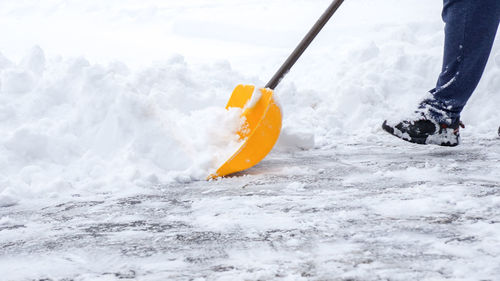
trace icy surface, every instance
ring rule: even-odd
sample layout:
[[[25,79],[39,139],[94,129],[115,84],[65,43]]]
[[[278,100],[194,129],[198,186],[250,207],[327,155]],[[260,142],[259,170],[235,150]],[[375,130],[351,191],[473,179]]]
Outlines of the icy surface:
[[[223,109],[233,88],[240,82],[262,86],[274,73],[330,1],[324,0],[231,0],[139,1],[55,0],[41,1],[0,1],[0,271],[2,280],[161,280],[496,280],[500,275],[500,140],[497,135],[500,98],[500,43],[497,39],[483,79],[461,118],[467,126],[461,133],[463,143],[455,149],[406,144],[380,130],[383,120],[407,115],[434,85],[441,66],[444,27],[440,19],[441,2],[432,0],[347,0],[275,92],[284,113],[283,131],[274,152],[257,167],[233,177],[209,182],[202,180],[240,145],[235,133],[241,121],[237,110],[228,112]]]
[[[500,275],[500,183],[498,176],[500,153],[498,139],[472,139],[460,149],[432,148],[403,145],[396,139],[388,141],[381,137],[369,143],[360,141],[337,144],[334,149],[301,152],[291,155],[275,154],[256,168],[238,176],[217,181],[156,186],[147,193],[131,196],[97,194],[91,197],[76,197],[61,203],[32,202],[28,205],[0,209],[0,271],[7,280],[41,279],[62,280],[113,280],[117,279],[162,280],[438,280],[446,279],[493,280]]]

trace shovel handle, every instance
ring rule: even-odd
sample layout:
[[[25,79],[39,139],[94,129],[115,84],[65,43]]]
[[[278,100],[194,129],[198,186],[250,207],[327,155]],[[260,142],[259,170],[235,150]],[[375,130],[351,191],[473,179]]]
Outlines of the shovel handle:
[[[281,67],[265,87],[266,88],[273,90],[276,88],[283,78],[290,70],[307,48],[322,29],[345,0],[334,0],[331,4],[315,24],[303,39],[292,53]]]

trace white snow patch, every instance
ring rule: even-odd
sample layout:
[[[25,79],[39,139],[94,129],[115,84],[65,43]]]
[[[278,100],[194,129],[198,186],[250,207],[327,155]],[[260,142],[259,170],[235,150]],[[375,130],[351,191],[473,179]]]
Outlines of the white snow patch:
[[[287,189],[294,191],[296,190],[300,190],[305,189],[303,188],[307,186],[306,185],[305,183],[297,182],[293,182],[287,185]]]
[[[201,87],[209,77],[199,79],[196,72],[189,69],[181,57],[177,57],[168,62],[158,64],[137,72],[132,72],[122,63],[117,62],[106,66],[90,63],[84,59],[46,59],[42,50],[36,46],[20,63],[7,66],[0,72],[1,79],[0,100],[5,112],[1,114],[0,133],[4,136],[0,142],[0,206],[9,206],[26,197],[49,197],[96,190],[108,191],[119,190],[133,191],[137,187],[144,187],[175,181],[203,180],[236,152],[243,142],[236,133],[242,125],[241,109],[224,110],[223,104],[228,94],[228,87]],[[227,70],[223,68],[216,68],[213,73]]]
[[[313,149],[315,144],[315,140],[314,133],[311,132],[311,130],[298,130],[294,128],[287,127],[282,129],[281,133],[276,145],[276,150],[284,152],[289,151],[306,150]]]
[[[261,98],[262,97],[262,93],[260,89],[256,87],[255,88],[252,94],[251,98],[244,107],[245,109],[248,108],[253,108]]]

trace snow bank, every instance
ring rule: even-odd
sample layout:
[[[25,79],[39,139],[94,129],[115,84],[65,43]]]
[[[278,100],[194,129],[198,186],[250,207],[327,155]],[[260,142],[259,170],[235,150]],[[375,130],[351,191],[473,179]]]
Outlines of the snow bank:
[[[226,64],[206,66],[199,70],[190,70],[181,57],[174,57],[170,61],[159,63],[139,72],[132,72],[123,64],[118,62],[105,66],[93,64],[82,58],[47,60],[40,47],[35,47],[20,63],[15,64],[0,56],[0,164],[0,207],[15,204],[17,198],[43,197],[76,194],[88,191],[92,192],[133,191],[137,187],[150,187],[160,183],[204,179],[233,154],[241,144],[236,133],[241,124],[240,115],[242,110],[234,109],[227,111],[223,107],[231,88],[224,85],[224,77],[230,80],[238,78]]]
[[[208,65],[188,65],[181,56],[175,56],[167,61],[156,63],[145,69],[133,71],[119,61],[105,66],[91,63],[83,58],[64,59],[60,57],[47,59],[42,49],[36,47],[17,64],[0,55],[0,131],[3,137],[0,141],[0,206],[14,205],[20,198],[60,196],[90,192],[133,192],[140,188],[176,181],[202,180],[238,149],[239,144],[235,133],[241,122],[238,110],[225,111],[224,106],[234,85],[251,79],[241,76],[225,62]],[[284,128],[275,151],[280,152],[331,147],[340,139],[372,138],[381,133],[379,126],[385,118],[408,114],[422,97],[423,87],[435,76],[427,69],[439,69],[439,53],[427,53],[422,46],[425,40],[412,45],[404,42],[404,36],[395,42],[378,45],[374,43],[348,51],[343,58],[331,63],[340,71],[333,74],[335,78],[324,84],[324,89],[301,90],[291,81],[284,82],[276,92],[284,111]],[[500,50],[497,43],[484,78],[463,117],[469,127],[464,134],[495,134],[499,122],[496,116],[500,102]]]
[[[340,37],[342,42],[326,42],[324,49],[312,49],[313,54],[301,61],[284,81],[277,91],[286,114],[285,126],[294,131],[308,132],[314,134],[316,148],[332,147],[339,139],[344,139],[348,136],[354,141],[359,138],[372,139],[378,135],[385,136],[380,127],[383,121],[388,118],[395,119],[407,117],[416,109],[419,103],[435,85],[441,67],[443,47],[443,25],[438,18],[433,22],[386,25],[375,26],[371,33],[358,34],[361,38],[352,39]],[[495,137],[500,123],[498,108],[500,101],[500,41],[497,37],[491,57],[478,88],[463,112],[462,119],[466,126],[462,133],[463,139],[473,136]]]

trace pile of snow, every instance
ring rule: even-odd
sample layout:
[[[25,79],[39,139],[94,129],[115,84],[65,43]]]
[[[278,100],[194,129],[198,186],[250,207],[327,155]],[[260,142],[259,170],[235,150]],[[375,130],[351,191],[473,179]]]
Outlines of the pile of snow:
[[[220,64],[197,71],[190,70],[181,57],[174,57],[169,61],[157,64],[136,73],[132,72],[123,64],[118,62],[105,66],[90,63],[82,58],[64,60],[60,58],[47,60],[42,50],[37,46],[19,63],[13,63],[0,55],[0,134],[0,206],[15,204],[17,198],[28,198],[35,196],[65,195],[87,191],[94,192],[107,192],[115,190],[129,191],[137,187],[148,187],[172,181],[187,181],[204,179],[232,155],[242,145],[237,133],[242,121],[240,108],[226,111],[224,107],[230,88],[224,85],[224,76],[238,78],[227,65]],[[197,76],[203,72],[204,77]]]
[[[315,138],[315,147],[320,148],[329,147],[339,139],[351,138],[355,142],[357,138],[370,139],[377,135],[385,136],[380,127],[383,121],[388,118],[395,119],[408,117],[417,108],[419,103],[435,85],[441,68],[443,47],[443,25],[437,17],[434,22],[399,25],[382,25],[375,27],[372,33],[360,35],[366,37],[362,39],[343,38],[344,42],[333,42],[326,45],[326,49],[312,49],[313,55],[299,62],[278,91],[286,114],[285,127],[289,127],[294,131],[311,131]],[[497,37],[491,56],[481,81],[462,114],[462,121],[467,125],[462,134],[464,139],[471,136],[495,137],[500,121],[498,110],[500,103],[500,36]]]

